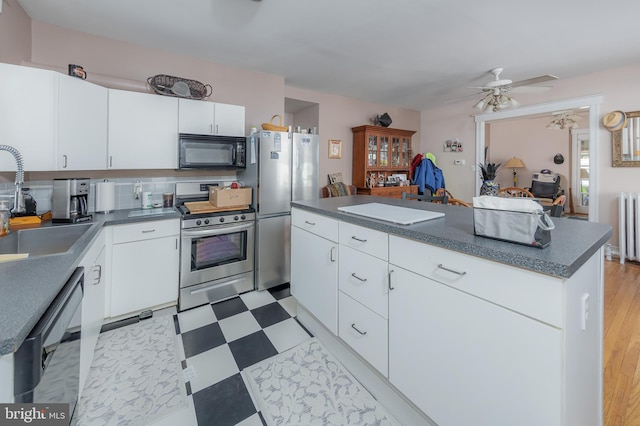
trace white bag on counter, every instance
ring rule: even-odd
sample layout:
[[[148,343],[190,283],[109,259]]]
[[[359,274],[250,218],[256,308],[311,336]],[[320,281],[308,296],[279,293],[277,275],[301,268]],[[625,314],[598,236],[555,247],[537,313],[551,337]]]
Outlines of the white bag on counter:
[[[526,198],[507,198],[492,196],[473,197],[474,219],[474,234],[480,236],[542,248],[550,245],[550,230],[554,229],[554,225],[549,216],[543,211],[543,207],[534,200]]]

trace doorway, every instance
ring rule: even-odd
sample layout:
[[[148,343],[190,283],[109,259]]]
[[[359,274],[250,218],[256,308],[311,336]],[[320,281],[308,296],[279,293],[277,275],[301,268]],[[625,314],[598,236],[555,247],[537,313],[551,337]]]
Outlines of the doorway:
[[[512,109],[498,112],[475,115],[476,131],[476,155],[475,164],[484,163],[485,137],[486,124],[498,120],[517,117],[525,117],[557,111],[578,109],[582,107],[589,107],[588,171],[589,179],[589,192],[588,209],[589,221],[598,222],[598,160],[599,153],[598,138],[600,107],[603,101],[603,95],[594,96],[557,101]],[[476,195],[479,195],[480,177],[476,172]]]
[[[589,129],[576,129],[571,131],[572,147],[572,160],[571,164],[572,174],[571,192],[573,209],[572,213],[576,213],[582,215],[588,215],[589,209],[590,182],[589,163]]]

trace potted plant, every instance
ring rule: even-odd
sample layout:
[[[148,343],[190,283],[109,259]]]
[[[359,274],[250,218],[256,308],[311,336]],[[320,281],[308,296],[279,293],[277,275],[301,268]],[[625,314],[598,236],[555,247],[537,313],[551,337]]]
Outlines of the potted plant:
[[[501,186],[495,182],[496,173],[501,164],[502,163],[489,163],[483,164],[479,164],[480,171],[480,175],[483,181],[480,191],[480,195],[497,195]]]

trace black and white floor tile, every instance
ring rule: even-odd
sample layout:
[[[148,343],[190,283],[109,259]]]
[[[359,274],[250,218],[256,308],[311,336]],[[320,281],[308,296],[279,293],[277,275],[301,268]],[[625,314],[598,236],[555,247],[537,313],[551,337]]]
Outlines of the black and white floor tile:
[[[189,407],[157,421],[153,425],[210,425],[223,426],[228,425],[257,426],[266,424],[241,372],[244,368],[291,348],[312,337],[296,320],[296,300],[290,295],[288,285],[269,290],[249,292],[225,301],[195,308],[174,315],[174,326],[179,337],[179,347],[189,403]]]

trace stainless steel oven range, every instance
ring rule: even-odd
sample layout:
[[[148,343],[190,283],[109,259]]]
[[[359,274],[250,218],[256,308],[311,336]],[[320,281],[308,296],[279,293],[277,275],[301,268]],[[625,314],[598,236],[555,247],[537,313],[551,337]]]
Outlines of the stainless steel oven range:
[[[254,251],[255,229],[255,211],[251,208],[230,211],[199,213],[191,211],[185,203],[208,200],[208,187],[218,183],[193,182],[181,182],[176,184],[176,206],[182,215],[181,228],[180,272],[179,289],[179,312],[208,303],[223,300],[254,289]]]

